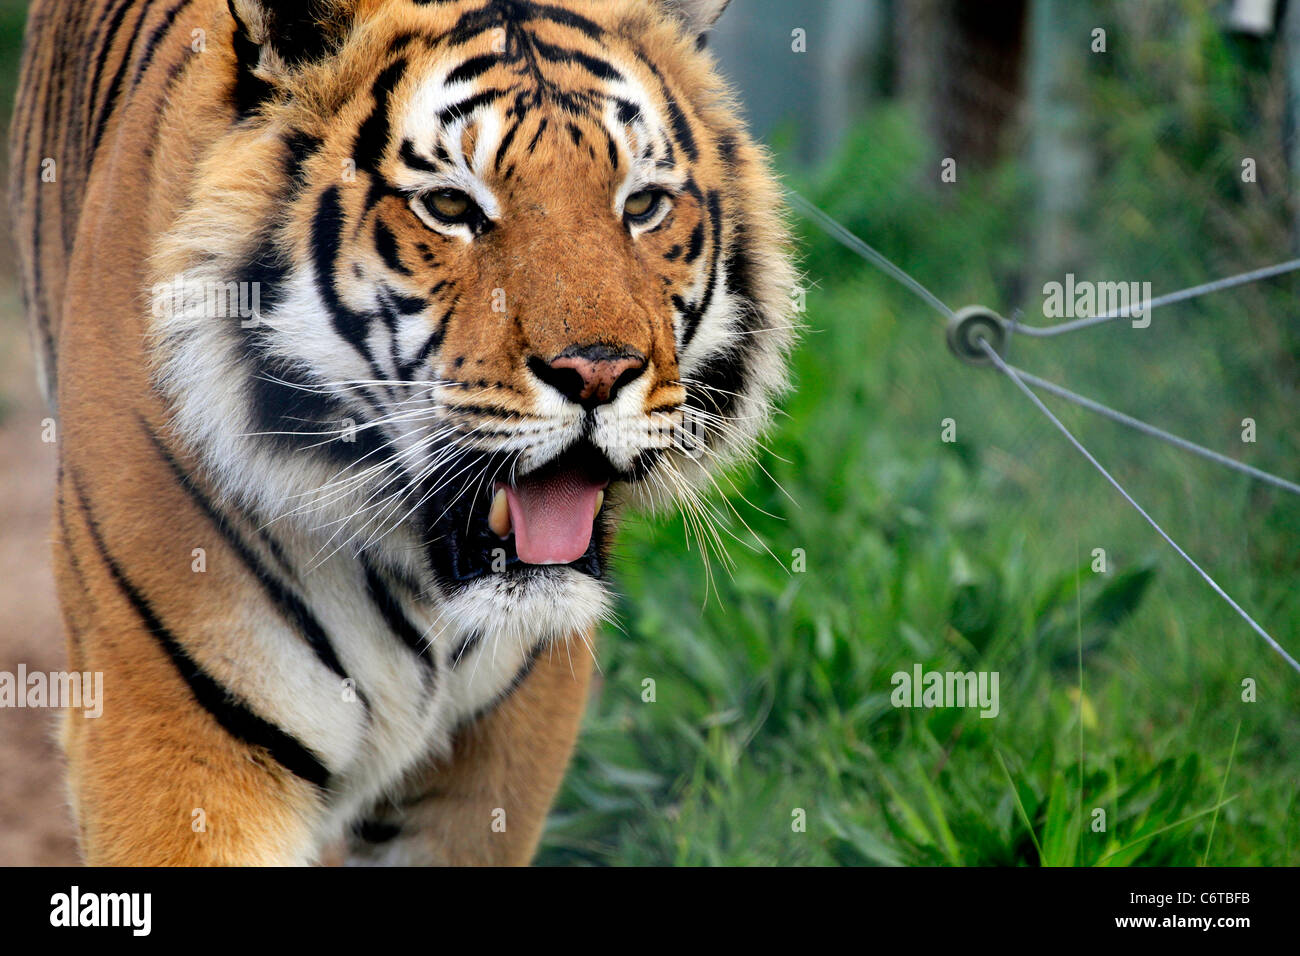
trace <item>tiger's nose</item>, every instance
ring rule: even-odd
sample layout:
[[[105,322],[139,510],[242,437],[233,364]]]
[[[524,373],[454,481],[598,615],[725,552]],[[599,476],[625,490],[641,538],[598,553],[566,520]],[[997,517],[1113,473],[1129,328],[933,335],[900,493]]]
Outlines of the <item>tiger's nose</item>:
[[[571,346],[549,361],[536,357],[528,359],[529,369],[544,382],[557,390],[568,399],[589,409],[613,400],[619,391],[642,374],[646,367],[646,358],[641,352],[628,347],[612,347],[601,343],[579,346]]]

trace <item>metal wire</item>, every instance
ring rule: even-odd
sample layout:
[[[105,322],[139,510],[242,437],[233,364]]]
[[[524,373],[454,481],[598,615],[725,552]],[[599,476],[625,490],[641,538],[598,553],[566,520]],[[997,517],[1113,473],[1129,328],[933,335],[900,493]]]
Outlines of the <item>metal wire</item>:
[[[1300,486],[1207,449],[1047,381],[1010,366],[982,336],[975,341],[995,367],[1009,378],[1160,536],[1293,670],[1300,674],[1300,663],[1209,575],[1116,480],[1032,390],[1027,382],[1122,424],[1283,489],[1300,495]],[[951,321],[955,313],[923,285],[803,197],[792,192],[793,203],[836,240],[890,275]],[[1185,289],[1146,302],[1147,310],[1300,269],[1300,258]],[[1007,324],[1016,331],[1035,337],[1053,336],[1126,316],[1130,309],[1038,329],[1013,322]]]
[[[1152,299],[1143,304],[1145,313],[1162,306],[1195,298],[1225,289],[1300,270],[1300,258],[1284,262],[1169,293]],[[1130,317],[1136,309],[1136,304],[1098,316],[1082,318],[1046,327],[1038,327],[1012,322],[1013,331],[1032,337],[1050,337],[1090,327],[1116,319]]]
[[[1073,392],[1057,384],[1040,378],[1021,369],[1011,366],[1012,370],[1024,381],[1035,387],[1046,391],[1111,420],[1264,482],[1294,494],[1300,495],[1300,485],[1209,449],[1125,414],[1096,401]]]
[[[1283,490],[1300,496],[1300,485],[1229,457],[1170,433],[1016,367],[1016,372],[1023,380],[1104,417]],[[797,193],[791,192],[792,201],[832,237],[903,284],[950,321],[956,314],[931,291],[808,200]],[[1300,269],[1300,258],[1177,291],[1149,300],[1148,309],[1189,299]],[[1016,332],[1033,336],[1049,336],[1101,323],[1128,314],[1122,311],[1042,328],[1024,325],[1015,320],[1005,322],[1006,327]]]
[[[947,320],[953,317],[953,311],[929,290],[903,270],[851,232],[826,213],[796,192],[790,191],[790,196],[792,203],[829,234],[847,248],[878,267],[910,290],[937,311]]]
[[[1017,386],[1070,442],[1153,528],[1205,581],[1221,598],[1295,670],[1300,674],[1300,663],[1289,653],[1246,611],[1193,559],[1186,553],[1118,482],[1110,473],[1075,437],[1018,375],[985,341],[981,340],[980,344],[992,363],[1013,381]]]

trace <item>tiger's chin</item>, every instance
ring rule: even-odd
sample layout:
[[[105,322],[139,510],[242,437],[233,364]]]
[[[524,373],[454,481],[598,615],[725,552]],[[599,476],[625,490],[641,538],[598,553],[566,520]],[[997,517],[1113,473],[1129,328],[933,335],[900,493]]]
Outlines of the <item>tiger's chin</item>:
[[[574,637],[583,641],[609,613],[612,607],[611,595],[605,582],[571,566],[554,565],[539,567],[527,567],[505,573],[487,574],[457,589],[446,598],[443,610],[453,620],[461,633],[476,633],[489,638],[491,643],[501,646],[534,647],[563,642]]]

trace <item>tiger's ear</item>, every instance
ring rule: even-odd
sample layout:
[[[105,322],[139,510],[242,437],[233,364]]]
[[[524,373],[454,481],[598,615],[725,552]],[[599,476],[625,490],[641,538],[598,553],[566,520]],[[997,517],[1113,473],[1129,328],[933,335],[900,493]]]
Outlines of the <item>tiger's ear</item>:
[[[351,26],[354,3],[347,0],[226,0],[235,23],[234,48],[241,68],[261,82],[270,83],[301,65],[321,58],[333,51]]]
[[[727,7],[731,0],[660,0],[664,7],[682,22],[691,34],[701,36],[706,33]]]

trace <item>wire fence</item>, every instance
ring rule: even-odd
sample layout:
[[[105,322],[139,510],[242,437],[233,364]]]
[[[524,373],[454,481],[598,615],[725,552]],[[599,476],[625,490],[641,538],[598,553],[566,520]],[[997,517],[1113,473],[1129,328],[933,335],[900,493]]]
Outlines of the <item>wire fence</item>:
[[[1081,318],[1052,326],[1036,327],[1007,320],[983,308],[954,311],[925,286],[804,197],[791,192],[791,204],[842,245],[885,272],[924,301],[950,324],[949,342],[965,341],[967,350],[954,349],[972,364],[989,364],[1008,378],[1153,529],[1293,670],[1300,674],[1300,662],[1289,652],[1164,530],[1032,390],[1038,388],[1108,419],[1287,492],[1300,495],[1300,485],[1190,441],[1010,365],[1000,353],[1012,333],[1044,338],[1084,329],[1130,315],[1140,309],[1149,310],[1300,270],[1300,259],[1294,259],[1183,289],[1099,315]]]

